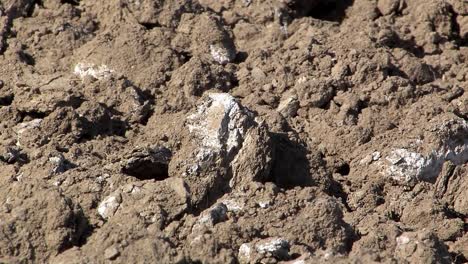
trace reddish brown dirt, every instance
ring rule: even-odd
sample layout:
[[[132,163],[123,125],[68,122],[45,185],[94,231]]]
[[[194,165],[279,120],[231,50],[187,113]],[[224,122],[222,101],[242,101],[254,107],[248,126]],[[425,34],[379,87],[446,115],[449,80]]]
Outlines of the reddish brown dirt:
[[[468,15],[467,0],[108,0],[0,0],[0,263],[420,263],[468,263]]]

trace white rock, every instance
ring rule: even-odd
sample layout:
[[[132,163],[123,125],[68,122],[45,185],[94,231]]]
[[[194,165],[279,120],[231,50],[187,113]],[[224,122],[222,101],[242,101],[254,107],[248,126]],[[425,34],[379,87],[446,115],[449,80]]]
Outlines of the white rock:
[[[231,212],[239,212],[243,210],[243,206],[238,202],[233,200],[225,200],[221,202],[226,205],[228,211]]]
[[[169,174],[181,173],[181,177],[186,181],[189,190],[200,190],[192,192],[190,198],[193,204],[204,203],[210,193],[215,192],[223,185],[229,186],[234,190],[251,181],[267,178],[271,169],[273,152],[272,144],[266,126],[255,121],[253,113],[238,103],[236,99],[227,93],[212,93],[204,96],[202,102],[194,113],[187,116],[184,126],[186,130],[183,147],[175,155],[169,168]]]
[[[257,252],[261,253],[262,254],[267,253],[271,253],[276,256],[280,255],[279,256],[283,255],[289,251],[289,242],[286,240],[282,238],[268,238],[270,239],[265,239],[257,243],[255,247]]]
[[[388,176],[400,181],[409,182],[415,180],[424,180],[431,181],[438,177],[444,162],[450,160],[456,165],[464,164],[468,159],[468,139],[465,143],[457,146],[449,147],[445,146],[440,149],[433,152],[426,156],[421,155],[421,154],[404,149],[397,149],[391,152],[389,156],[385,159],[391,163],[386,172]]]
[[[232,61],[234,58],[233,52],[226,48],[222,46],[218,45],[210,45],[210,52],[213,59],[217,62],[222,65],[224,65]]]
[[[98,212],[101,216],[102,218],[107,219],[115,214],[115,213],[119,207],[122,201],[120,194],[115,194],[107,197],[99,204],[98,208]]]
[[[407,149],[401,148],[393,150],[385,159],[390,163],[386,171],[387,175],[397,180],[408,182],[417,180],[434,181],[441,171],[444,161],[450,161],[457,165],[461,165],[468,161],[468,140],[465,135],[468,133],[468,123],[463,120],[450,120],[434,128],[432,132],[436,135],[441,134],[442,139],[440,145],[433,150],[428,154],[424,155]],[[425,142],[416,142],[416,145],[423,145]]]
[[[67,169],[66,161],[64,156],[61,154],[55,156],[49,157],[49,162],[54,166],[51,173],[53,174],[57,174],[65,172]]]
[[[261,201],[257,203],[260,207],[264,209],[268,207],[270,205],[270,201]]]
[[[16,175],[15,178],[17,181],[21,181],[24,175],[22,174],[24,173],[20,173]]]
[[[239,105],[231,95],[223,93],[215,93],[209,95],[209,102],[199,107],[198,112],[188,117],[189,121],[192,121],[189,127],[190,132],[195,133],[202,137],[202,145],[206,148],[216,150],[220,150],[223,146],[223,140],[227,134],[228,149],[231,149],[236,146],[240,136],[243,134],[242,127],[239,131],[235,128],[236,124],[232,122],[238,120],[240,115],[242,115]]]
[[[209,226],[213,226],[218,223],[224,221],[227,217],[226,212],[227,214],[227,207],[223,203],[219,203],[204,211],[201,215],[198,221],[200,224],[204,224]]]
[[[269,255],[281,260],[286,260],[289,256],[289,242],[283,238],[276,237],[272,238],[263,239],[254,243],[243,243],[239,249],[238,257],[240,263],[256,263],[264,257]]]
[[[109,69],[107,65],[103,65],[97,66],[93,64],[89,63],[78,63],[74,68],[74,74],[78,76],[82,79],[89,76],[94,78],[97,79],[109,78],[114,71],[110,69]]]
[[[427,160],[421,155],[417,153],[412,152],[405,149],[397,149],[392,151],[386,159],[391,163],[387,171],[388,175],[397,180],[400,180],[408,182],[419,177],[423,170],[427,165]]]
[[[396,238],[397,245],[401,246],[400,245],[408,244],[410,242],[410,238],[404,235],[402,235]]]
[[[373,152],[372,155],[372,161],[378,161],[381,157],[381,153],[377,151],[375,152]]]
[[[55,157],[51,157],[50,156],[49,161],[55,165],[56,165],[60,164],[63,159],[62,158],[58,156],[53,156]]]
[[[192,174],[211,165],[213,161],[221,152],[225,152],[226,156],[230,156],[233,152],[241,147],[243,139],[248,128],[252,126],[249,113],[245,108],[241,107],[237,101],[230,95],[226,93],[214,93],[209,95],[208,99],[198,108],[197,112],[191,115],[187,118],[188,130],[197,138],[201,140],[196,155],[196,161],[189,169],[188,173]]]
[[[250,244],[246,243],[245,243],[241,245],[239,249],[238,257],[241,263],[249,263],[250,261],[251,256],[252,252],[252,248]]]

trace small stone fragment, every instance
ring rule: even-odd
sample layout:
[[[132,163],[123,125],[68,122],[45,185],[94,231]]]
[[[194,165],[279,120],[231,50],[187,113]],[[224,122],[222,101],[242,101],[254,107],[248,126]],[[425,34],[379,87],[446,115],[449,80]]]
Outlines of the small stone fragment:
[[[410,241],[409,237],[405,236],[406,235],[402,235],[398,237],[397,236],[396,241],[398,246],[404,245],[409,243]]]
[[[218,223],[226,220],[227,216],[226,214],[228,210],[226,205],[222,203],[218,203],[203,213],[202,214],[199,220],[199,223],[211,226],[213,226]]]
[[[70,165],[65,158],[62,153],[58,153],[57,155],[50,157],[49,158],[49,162],[53,165],[52,174],[59,174],[64,172],[69,169]]]
[[[243,243],[239,249],[238,257],[240,263],[260,263],[262,258],[269,257],[273,257],[278,260],[287,260],[289,257],[289,248],[290,246],[288,241],[282,238],[278,237],[274,237],[270,238],[266,238],[253,243]]]
[[[218,194],[222,195],[224,188],[237,188],[241,184],[259,180],[264,180],[270,171],[272,162],[272,141],[264,124],[257,123],[252,112],[243,106],[232,96],[226,93],[212,93],[203,98],[203,102],[196,111],[188,116],[185,123],[188,132],[181,149],[176,152],[169,165],[169,175],[181,175],[190,190],[190,199],[193,205],[200,203],[206,203],[207,196],[213,197]]]
[[[403,148],[399,148],[392,151],[385,159],[390,163],[386,171],[387,175],[397,180],[407,182],[423,181],[434,182],[440,173],[445,161],[450,161],[456,165],[464,164],[468,159],[468,141],[465,136],[468,130],[468,123],[462,119],[451,119],[441,123],[437,123],[430,128],[432,141],[425,142],[421,142],[415,145],[420,145],[426,147],[430,146],[430,150],[423,153],[416,150]]]
[[[372,161],[378,161],[381,157],[381,153],[377,151],[375,152],[373,152],[372,155]]]
[[[121,195],[119,194],[115,194],[107,197],[99,204],[98,208],[98,212],[101,216],[103,219],[107,219],[115,214],[115,213],[119,207],[122,201]]]
[[[119,254],[119,253],[118,249],[114,246],[110,246],[112,247],[107,248],[104,253],[104,257],[107,259],[111,260],[116,258]]]
[[[220,64],[223,65],[233,61],[235,57],[235,52],[229,49],[219,45],[210,45],[210,52],[213,59]]]
[[[256,243],[255,247],[257,251],[261,254],[269,253],[276,257],[280,258],[278,259],[283,259],[288,257],[289,247],[289,242],[286,240],[282,238],[269,238],[260,241]]]
[[[390,155],[386,158],[391,164],[387,171],[389,175],[398,180],[403,180],[407,182],[416,179],[420,175],[423,170],[423,168],[427,165],[427,161],[421,154],[412,152],[405,149],[397,149],[392,151]]]
[[[207,166],[207,162],[224,150],[226,151],[227,156],[240,147],[246,131],[252,125],[252,121],[248,111],[239,104],[231,95],[222,93],[214,93],[209,95],[209,100],[199,107],[197,113],[193,114],[188,117],[188,130],[201,140],[197,156],[199,160],[196,165],[192,167],[192,173]]]
[[[262,81],[267,77],[263,70],[257,67],[256,67],[252,69],[251,74],[254,78],[255,79],[258,81]]]
[[[82,79],[89,77],[100,80],[101,79],[110,77],[111,75],[114,71],[108,68],[108,66],[104,65],[97,66],[91,63],[78,63],[74,68],[74,74],[78,76]]]
[[[240,263],[249,263],[251,258],[252,251],[252,247],[250,244],[246,243],[245,243],[241,245],[239,249],[239,253],[238,256]]]
[[[297,96],[292,96],[280,102],[279,107],[278,105],[277,111],[283,115],[285,117],[293,117],[296,115],[299,108],[299,102],[297,98]]]
[[[43,119],[34,119],[32,120],[27,122],[23,122],[14,127],[14,131],[16,132],[17,137],[16,146],[18,147],[25,148],[33,146],[32,142],[37,143],[33,141],[35,140],[39,140],[42,134],[37,132],[40,130],[40,129]]]
[[[260,207],[264,209],[270,206],[270,201],[261,201],[257,203]]]
[[[237,201],[231,200],[224,200],[222,203],[226,205],[228,213],[229,212],[239,212],[243,210],[243,206],[239,203]]]

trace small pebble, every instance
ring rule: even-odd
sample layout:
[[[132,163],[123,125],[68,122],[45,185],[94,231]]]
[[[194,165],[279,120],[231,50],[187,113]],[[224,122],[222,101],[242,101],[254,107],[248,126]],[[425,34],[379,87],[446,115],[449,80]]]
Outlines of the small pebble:
[[[229,50],[223,46],[215,45],[210,45],[210,51],[211,55],[215,61],[222,65],[224,65],[230,62],[232,62],[235,56],[235,54],[233,51]]]
[[[107,197],[100,203],[98,207],[98,210],[99,216],[100,214],[103,219],[107,219],[115,214],[122,201],[121,195],[117,193],[118,194],[111,195]]]
[[[372,155],[372,160],[374,161],[378,161],[381,157],[381,153],[377,151],[375,152],[373,152]]]
[[[112,260],[110,259],[115,259],[119,254],[119,253],[118,249],[114,246],[107,248],[104,253],[104,257],[107,259]]]

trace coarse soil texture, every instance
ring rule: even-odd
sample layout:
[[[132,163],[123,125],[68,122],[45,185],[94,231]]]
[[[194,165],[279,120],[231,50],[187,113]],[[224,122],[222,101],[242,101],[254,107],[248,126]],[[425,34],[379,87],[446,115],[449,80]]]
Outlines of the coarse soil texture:
[[[468,0],[35,0],[0,0],[0,263],[320,263],[468,263]]]

